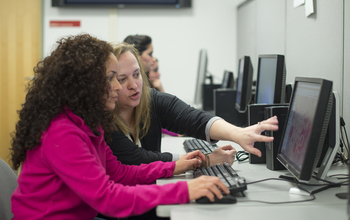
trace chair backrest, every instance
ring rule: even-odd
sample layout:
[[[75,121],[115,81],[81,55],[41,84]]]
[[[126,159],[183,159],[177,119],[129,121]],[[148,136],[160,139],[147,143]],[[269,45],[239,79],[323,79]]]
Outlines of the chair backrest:
[[[10,166],[4,161],[0,158],[0,220],[4,220],[11,219],[13,216],[11,209],[11,196],[16,188],[18,184],[17,181],[17,177],[16,175]]]

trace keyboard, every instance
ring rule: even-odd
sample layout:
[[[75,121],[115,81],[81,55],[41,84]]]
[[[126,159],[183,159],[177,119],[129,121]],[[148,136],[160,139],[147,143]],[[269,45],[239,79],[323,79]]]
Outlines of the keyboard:
[[[202,175],[212,176],[216,176],[220,178],[223,183],[227,186],[230,191],[231,196],[232,195],[236,193],[243,193],[243,191],[247,189],[247,185],[245,179],[245,178],[239,176],[233,168],[226,162],[224,162],[223,165],[219,164],[208,167],[199,168],[197,169],[193,172],[194,178],[196,178]]]
[[[212,145],[205,141],[200,139],[186,139],[183,144],[185,149],[186,153],[191,152],[196,150],[200,150],[203,154],[209,154],[214,151],[214,150],[219,147],[216,144]]]

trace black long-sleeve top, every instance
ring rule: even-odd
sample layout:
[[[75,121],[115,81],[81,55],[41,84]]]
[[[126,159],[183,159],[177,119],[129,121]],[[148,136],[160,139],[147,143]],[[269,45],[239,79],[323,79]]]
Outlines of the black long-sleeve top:
[[[161,147],[162,128],[172,132],[200,139],[206,140],[205,131],[208,121],[214,117],[212,114],[193,108],[175,96],[165,93],[159,92],[154,89],[151,89],[151,123],[147,135],[140,140],[142,147],[138,147],[135,143],[128,139],[126,135],[120,131],[116,131],[112,133],[112,141],[108,144],[113,152],[113,153],[122,163],[132,165],[138,165],[142,163],[149,163],[155,161],[172,161],[173,157],[172,153],[160,153]]]

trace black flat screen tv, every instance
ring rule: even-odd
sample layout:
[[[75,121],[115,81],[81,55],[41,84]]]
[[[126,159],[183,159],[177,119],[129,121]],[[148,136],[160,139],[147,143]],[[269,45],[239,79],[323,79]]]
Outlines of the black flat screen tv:
[[[118,8],[140,8],[147,7],[145,8],[153,7],[157,7],[180,8],[190,8],[192,4],[192,0],[52,0],[52,3],[51,1],[53,7],[101,7],[112,7],[114,6]]]

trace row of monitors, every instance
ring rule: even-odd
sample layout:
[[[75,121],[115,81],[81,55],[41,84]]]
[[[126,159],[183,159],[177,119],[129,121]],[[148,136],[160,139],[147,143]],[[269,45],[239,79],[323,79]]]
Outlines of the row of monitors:
[[[332,82],[328,80],[316,78],[297,77],[294,82],[294,86],[284,127],[283,132],[278,150],[277,157],[278,161],[287,169],[298,182],[309,183],[305,185],[299,184],[297,188],[312,194],[338,184],[324,184],[323,179],[335,182],[338,180],[327,177],[327,174],[338,150],[339,146],[338,140],[340,131],[339,100],[336,93],[332,92]],[[284,95],[285,87],[283,84],[285,77],[284,57],[280,55],[263,55],[259,57],[259,64],[255,103],[270,104],[281,104],[285,99]],[[250,93],[252,69],[249,57],[245,57],[240,60],[240,66],[237,84],[236,108],[245,111],[242,107],[249,104],[251,98],[246,95]],[[317,177],[314,173],[317,164],[322,164],[318,170]],[[324,158],[320,157],[325,149],[327,144]],[[322,163],[318,160],[322,159]]]
[[[324,79],[300,77],[296,77],[283,132],[277,155],[277,158],[281,163],[292,175],[299,182],[313,183],[306,185],[298,185],[299,188],[312,194],[332,186],[324,183],[318,179],[327,179],[327,173],[333,161],[339,146],[336,142],[338,141],[340,125],[339,108],[339,100],[336,99],[332,89],[332,82]],[[283,55],[259,55],[258,65],[256,94],[254,103],[263,104],[280,104],[285,102],[285,83],[286,75],[285,60]],[[251,101],[253,68],[249,57],[245,56],[239,60],[239,66],[237,84],[236,109],[241,112],[244,112]],[[323,160],[317,176],[313,176],[316,166],[319,162],[324,145],[326,136],[330,137],[329,135],[333,136],[332,139],[335,143],[327,143],[329,148],[325,158]]]
[[[284,103],[285,99],[286,75],[285,60],[283,55],[259,55],[257,78],[257,83],[255,100],[252,100],[252,88],[253,68],[251,60],[249,56],[245,56],[239,60],[239,65],[236,86],[237,93],[236,100],[236,109],[240,112],[246,112],[248,104],[254,103],[261,104],[267,104]],[[203,101],[203,84],[207,84],[205,80],[210,78],[210,84],[212,84],[212,76],[206,74],[208,73],[207,68],[208,59],[206,50],[200,50],[197,79],[194,104],[201,104]],[[235,86],[233,73],[225,70],[222,82],[221,88],[233,89]]]
[[[236,109],[240,112],[246,112],[248,104],[252,103],[263,104],[272,104],[283,103],[285,102],[286,76],[285,59],[283,55],[259,55],[258,63],[257,82],[255,96],[255,100],[251,100],[252,96],[252,88],[253,68],[252,63],[249,56],[245,56],[239,60],[239,66],[238,71],[237,84]]]
[[[332,184],[324,184],[321,179],[334,180],[327,177],[327,173],[339,147],[337,143],[339,139],[340,120],[339,111],[339,101],[332,89],[332,82],[328,80],[316,78],[296,77],[283,132],[277,154],[277,158],[281,163],[292,175],[298,182],[311,183],[307,185],[298,185],[299,188],[312,194],[327,188]],[[250,58],[247,55],[239,60],[239,65],[237,83],[236,109],[241,112],[245,112],[247,107],[250,103],[265,104],[280,104],[285,103],[286,79],[286,74],[285,59],[283,55],[259,55],[255,101],[251,102],[252,88],[252,81],[253,69]],[[319,168],[317,176],[313,176],[316,166],[319,162],[324,146],[326,136],[332,139],[333,143],[327,143],[328,151]]]
[[[295,80],[289,106],[282,137],[279,147],[277,158],[281,163],[292,175],[299,182],[313,183],[312,184],[299,186],[302,190],[306,190],[311,194],[329,187],[329,184],[326,184],[318,179],[325,179],[329,168],[332,163],[339,146],[340,145],[335,143],[339,140],[340,118],[339,113],[339,101],[335,97],[332,90],[332,82],[328,80],[316,78],[297,77]],[[263,104],[278,104],[285,103],[286,79],[286,74],[285,59],[283,55],[259,55],[258,61],[257,82],[255,96],[255,100],[251,100],[252,96],[252,87],[253,67],[249,56],[245,56],[239,60],[238,75],[236,85],[236,102],[235,107],[240,112],[245,112],[248,105],[252,103]],[[313,174],[318,163],[322,152],[325,139],[327,135],[333,135],[334,144],[329,144],[329,149],[316,177]],[[232,72],[225,72],[222,83],[222,87],[233,88],[233,84],[234,80]]]

